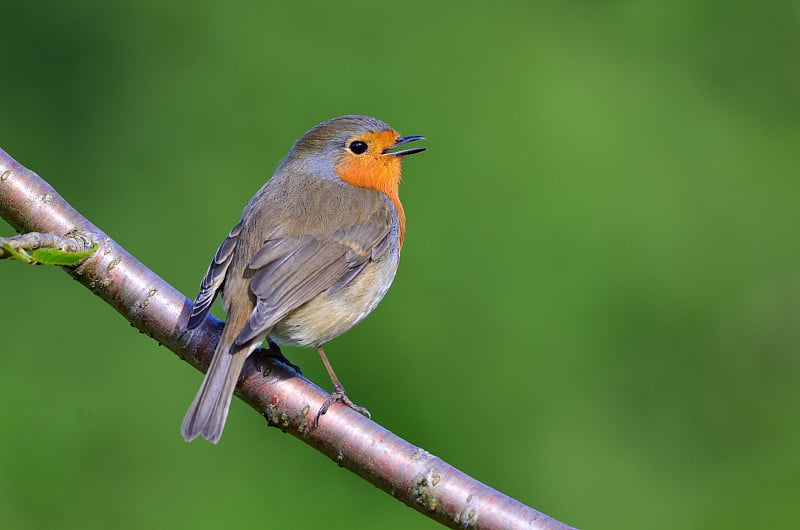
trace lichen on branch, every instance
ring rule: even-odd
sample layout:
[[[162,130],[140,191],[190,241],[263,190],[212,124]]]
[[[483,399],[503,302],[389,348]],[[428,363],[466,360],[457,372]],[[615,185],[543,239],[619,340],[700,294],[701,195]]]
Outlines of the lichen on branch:
[[[61,236],[47,233],[31,232],[9,237],[0,237],[0,259],[12,258],[32,264],[44,264],[66,266],[74,266],[95,252],[98,246],[91,233],[81,230],[74,230],[65,236]]]

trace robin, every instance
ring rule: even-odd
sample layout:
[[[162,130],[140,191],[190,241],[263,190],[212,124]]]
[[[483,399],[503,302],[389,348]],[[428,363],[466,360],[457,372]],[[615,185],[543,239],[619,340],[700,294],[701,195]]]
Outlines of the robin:
[[[181,433],[188,442],[201,435],[214,444],[220,439],[238,378],[247,357],[267,339],[282,344],[316,347],[333,383],[333,391],[318,412],[315,421],[336,401],[369,415],[348,398],[321,345],[351,329],[375,309],[391,285],[397,269],[405,231],[405,215],[398,194],[402,157],[426,150],[422,148],[394,149],[424,136],[401,136],[385,123],[369,116],[350,115],[332,119],[312,128],[297,141],[271,177],[249,201],[240,219],[217,250],[200,287],[186,328],[193,329],[204,320],[220,290],[227,319],[211,363],[200,388],[183,421]]]

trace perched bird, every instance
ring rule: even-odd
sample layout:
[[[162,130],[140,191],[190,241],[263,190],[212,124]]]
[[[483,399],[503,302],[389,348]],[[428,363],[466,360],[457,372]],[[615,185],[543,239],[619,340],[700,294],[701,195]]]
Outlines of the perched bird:
[[[337,400],[365,414],[366,410],[350,402],[321,345],[352,328],[375,309],[391,285],[397,269],[405,230],[405,215],[398,194],[402,157],[426,150],[422,148],[394,149],[424,136],[401,136],[385,123],[369,116],[350,115],[332,119],[315,126],[297,141],[271,177],[250,200],[237,223],[217,251],[200,286],[187,327],[192,330],[204,320],[220,290],[227,319],[206,376],[182,423],[182,435],[188,442],[201,435],[214,444],[220,439],[238,378],[247,357],[268,338],[282,344],[316,347],[333,383],[333,391],[318,413],[316,420]]]

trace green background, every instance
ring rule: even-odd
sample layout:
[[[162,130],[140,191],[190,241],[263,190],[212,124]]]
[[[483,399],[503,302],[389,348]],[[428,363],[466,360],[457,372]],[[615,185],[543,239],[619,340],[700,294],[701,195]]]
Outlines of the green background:
[[[772,528],[793,524],[800,495],[800,182],[800,3],[780,1],[361,2],[19,2],[0,1],[0,147],[48,180],[74,206],[187,296],[193,297],[210,258],[250,197],[302,133],[322,120],[348,113],[374,114],[405,134],[425,134],[429,151],[406,160],[402,193],[409,229],[398,276],[382,305],[362,324],[326,348],[352,399],[369,407],[381,424],[490,485],[572,525],[587,529]],[[220,445],[182,442],[178,425],[200,382],[200,374],[133,328],[92,294],[55,268],[4,262],[0,264],[0,526],[7,528],[433,528],[437,525],[279,431],[237,400]],[[329,381],[314,351],[287,349],[309,378],[328,388]]]

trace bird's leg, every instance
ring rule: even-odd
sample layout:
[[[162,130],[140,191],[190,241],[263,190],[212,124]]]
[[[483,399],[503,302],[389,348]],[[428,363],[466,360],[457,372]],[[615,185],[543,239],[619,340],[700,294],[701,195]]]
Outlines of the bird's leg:
[[[371,418],[370,412],[364,407],[359,406],[352,402],[346,394],[344,389],[333,369],[322,347],[317,346],[321,359],[330,377],[333,384],[333,390],[321,407],[317,413],[314,423],[314,427],[318,426],[320,417],[325,414],[331,405],[335,402],[339,402],[368,417]]]
[[[268,369],[265,365],[266,358],[271,357],[292,368],[297,374],[302,375],[302,372],[299,366],[290,361],[282,352],[278,344],[277,344],[271,339],[267,337],[269,348],[267,349],[262,348],[257,351],[258,356],[257,365],[262,373],[265,373]]]

